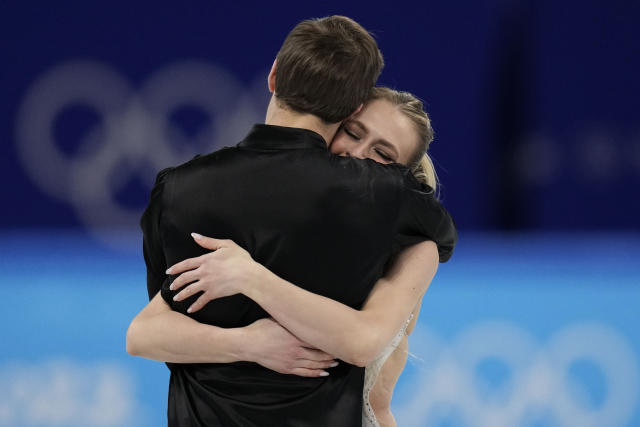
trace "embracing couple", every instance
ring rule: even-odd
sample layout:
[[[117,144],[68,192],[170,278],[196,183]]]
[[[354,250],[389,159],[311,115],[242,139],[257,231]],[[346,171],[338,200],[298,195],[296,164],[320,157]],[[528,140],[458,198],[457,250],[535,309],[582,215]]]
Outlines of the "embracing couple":
[[[426,152],[434,134],[420,101],[410,94],[374,86],[384,62],[372,35],[351,19],[340,15],[300,22],[287,36],[274,62],[267,83],[272,96],[264,124],[255,124],[243,141],[159,172],[141,222],[149,304],[134,318],[127,333],[127,351],[131,354],[165,362],[170,370],[168,426],[395,426],[389,407],[393,387],[406,362],[407,336],[415,323],[422,298],[439,265],[450,258],[457,239],[455,223],[437,199],[435,173]]]

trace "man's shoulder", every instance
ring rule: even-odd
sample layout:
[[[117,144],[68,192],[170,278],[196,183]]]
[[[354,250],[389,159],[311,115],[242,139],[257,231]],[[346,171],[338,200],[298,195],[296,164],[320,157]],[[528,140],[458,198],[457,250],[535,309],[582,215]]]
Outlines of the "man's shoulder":
[[[209,153],[203,154],[197,154],[189,160],[182,163],[174,167],[174,169],[183,170],[187,170],[191,168],[201,166],[210,163],[214,162],[224,157],[229,157],[227,156],[232,155],[238,151],[237,147],[226,146],[215,151]]]
[[[228,157],[237,151],[236,147],[224,147],[212,152],[204,154],[195,154],[192,158],[177,165],[166,168],[160,172],[168,178],[175,177],[178,173],[179,175],[188,174],[200,170],[203,168],[214,165],[217,161]]]
[[[277,150],[266,152],[257,152],[251,151],[248,157],[246,151],[236,146],[227,146],[209,153],[196,155],[187,161],[162,171],[164,178],[187,177],[205,170],[213,173],[221,165],[226,166],[221,171],[235,170],[232,166],[237,163],[245,169],[261,158],[266,160],[270,167],[275,167],[284,174],[290,174],[293,179],[297,174],[313,176],[314,180],[323,179],[332,187],[336,184],[354,189],[358,188],[370,190],[381,186],[386,188],[404,186],[417,187],[416,181],[408,167],[400,164],[382,164],[370,159],[362,159],[339,156],[326,151],[318,150]],[[265,164],[261,162],[256,164]]]

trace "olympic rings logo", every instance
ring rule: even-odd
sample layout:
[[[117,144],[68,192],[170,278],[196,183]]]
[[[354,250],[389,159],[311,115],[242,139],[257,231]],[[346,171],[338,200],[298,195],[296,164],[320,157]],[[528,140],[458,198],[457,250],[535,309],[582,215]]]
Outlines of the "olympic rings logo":
[[[139,424],[141,414],[145,409],[135,396],[134,381],[135,377],[130,370],[117,363],[111,362],[94,362],[89,364],[75,360],[58,358],[34,363],[22,361],[11,362],[0,365],[0,383],[3,387],[0,403],[0,426],[33,425],[100,426],[129,425]]]
[[[523,329],[506,322],[484,321],[473,325],[461,333],[450,343],[445,343],[431,331],[419,326],[410,337],[411,350],[422,358],[416,373],[412,373],[413,363],[409,363],[399,382],[397,397],[402,394],[410,397],[393,403],[393,411],[402,427],[439,425],[438,419],[454,418],[456,422],[447,425],[483,427],[513,427],[531,424],[527,418],[533,413],[548,411],[555,417],[552,426],[607,427],[626,426],[637,409],[639,375],[636,356],[627,339],[611,328],[597,323],[584,323],[571,325],[557,332],[542,347]],[[125,368],[117,364],[84,366],[64,361],[50,361],[41,366],[21,363],[0,365],[0,383],[5,385],[5,395],[0,405],[0,425],[12,425],[17,423],[112,424],[132,424],[134,414],[140,414],[140,404],[131,393],[134,379]],[[569,374],[572,365],[585,360],[597,366],[605,380],[605,396],[596,408],[588,407],[581,400],[579,391],[572,385]],[[493,390],[478,383],[476,373],[480,365],[488,359],[497,359],[509,367],[509,379]]]
[[[74,207],[82,222],[99,238],[118,247],[112,233],[102,232],[105,227],[135,227],[141,211],[119,203],[114,195],[135,175],[150,185],[157,170],[189,160],[196,152],[210,151],[223,145],[233,145],[244,137],[251,124],[263,121],[268,94],[265,77],[257,79],[255,84],[245,88],[233,75],[221,68],[204,62],[188,61],[172,64],[153,74],[137,91],[116,71],[100,62],[74,61],[57,66],[48,71],[33,83],[26,93],[18,111],[16,127],[16,136],[18,156],[26,172],[43,192]],[[73,156],[63,152],[55,136],[55,125],[61,114],[67,109],[77,105],[93,109],[101,122],[86,132]],[[198,107],[209,119],[209,124],[191,137],[169,121],[170,113],[183,106]]]
[[[530,424],[532,418],[550,414],[555,421],[552,425],[591,427],[626,426],[637,408],[639,377],[637,357],[627,339],[611,328],[597,323],[574,324],[555,333],[544,346],[539,346],[527,332],[509,323],[486,320],[460,333],[450,345],[446,345],[432,332],[417,328],[410,338],[411,352],[424,359],[418,363],[418,373],[401,379],[409,383],[410,397],[394,403],[394,410],[400,425],[413,426],[438,425],[437,419],[455,419],[454,425],[498,427],[511,427]],[[572,367],[585,361],[597,369],[604,381],[604,395],[595,405],[586,403],[584,390],[572,380]],[[478,368],[484,363],[493,360],[498,361],[508,368],[509,376],[497,387],[488,387],[478,380]]]

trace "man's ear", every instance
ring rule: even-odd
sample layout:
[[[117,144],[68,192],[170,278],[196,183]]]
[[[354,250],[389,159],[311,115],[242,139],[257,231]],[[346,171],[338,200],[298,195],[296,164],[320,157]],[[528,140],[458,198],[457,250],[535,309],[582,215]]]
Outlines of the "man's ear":
[[[275,91],[276,77],[276,68],[277,58],[275,58],[273,63],[270,72],[268,76],[268,88],[270,93],[274,93]]]

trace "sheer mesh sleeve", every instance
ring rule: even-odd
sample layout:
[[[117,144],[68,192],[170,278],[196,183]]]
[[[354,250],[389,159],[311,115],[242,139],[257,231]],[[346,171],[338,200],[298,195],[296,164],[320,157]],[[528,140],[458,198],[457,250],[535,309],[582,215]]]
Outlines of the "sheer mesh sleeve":
[[[412,312],[409,317],[393,339],[381,353],[378,357],[368,364],[365,369],[365,378],[363,390],[363,418],[362,427],[380,427],[380,426],[370,402],[370,394],[383,367],[389,356],[395,351],[406,332],[406,330],[414,315]]]

